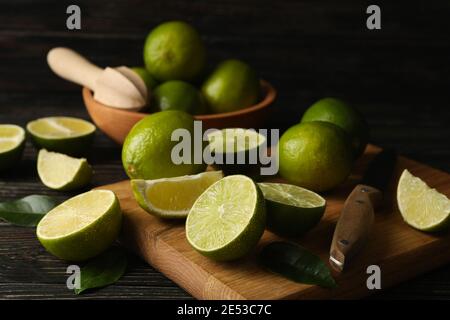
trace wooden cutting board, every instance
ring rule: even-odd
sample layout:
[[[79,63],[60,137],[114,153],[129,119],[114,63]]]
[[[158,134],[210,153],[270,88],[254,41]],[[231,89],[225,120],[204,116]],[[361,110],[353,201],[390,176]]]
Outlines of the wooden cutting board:
[[[335,289],[325,289],[312,285],[298,284],[263,269],[256,263],[256,255],[262,246],[280,238],[270,232],[266,231],[255,250],[248,257],[234,262],[220,263],[205,258],[191,248],[185,237],[184,222],[163,221],[147,213],[139,207],[135,201],[130,188],[129,181],[124,181],[102,187],[114,191],[119,198],[124,215],[124,223],[122,239],[123,243],[145,259],[149,263],[198,299],[282,299],[359,298],[374,292],[367,289],[366,283],[368,276],[366,270],[369,265],[376,264],[381,268],[381,285],[383,289],[450,262],[450,235],[430,235],[414,230],[404,223],[396,206],[395,189],[399,177],[404,168],[426,181],[429,185],[450,197],[450,175],[415,161],[400,156],[396,172],[387,195],[384,209],[376,213],[375,223],[369,242],[363,251],[347,267],[345,273],[335,276],[339,287]],[[346,197],[359,179],[368,162],[380,149],[374,146],[369,146],[346,184],[334,192],[324,195],[327,200],[327,207],[324,217],[317,227],[296,241],[321,257],[324,261],[328,261],[328,253],[335,225]]]

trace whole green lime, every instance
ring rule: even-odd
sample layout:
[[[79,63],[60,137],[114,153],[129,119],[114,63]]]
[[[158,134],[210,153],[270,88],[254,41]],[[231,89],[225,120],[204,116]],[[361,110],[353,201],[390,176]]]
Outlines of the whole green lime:
[[[204,170],[205,166],[202,164],[193,164],[194,146],[193,136],[194,126],[194,120],[192,116],[182,111],[174,110],[168,110],[155,113],[148,116],[136,123],[125,139],[122,151],[122,162],[127,175],[132,179],[155,179],[195,174]],[[172,132],[177,129],[184,129],[188,131],[190,135],[189,147],[190,155],[190,163],[175,163],[180,159],[172,159],[172,149],[182,141],[171,141]],[[180,153],[174,152],[175,156]]]
[[[132,67],[134,68],[130,68],[139,75],[142,79],[146,85],[147,89],[150,90],[157,86],[158,83],[144,67]]]
[[[206,60],[206,51],[203,43],[197,31],[190,25],[184,22],[178,21],[172,21],[161,24],[152,30],[147,37],[144,46],[143,58],[147,69],[153,77],[160,81],[175,80],[185,80],[187,81],[196,79],[203,70]]]
[[[217,66],[217,67],[202,85],[202,92],[210,109],[215,113],[229,112],[245,108],[253,105],[258,102],[260,94],[260,84],[256,72],[250,66],[243,62],[238,60],[226,60]]]
[[[369,137],[369,130],[367,122],[359,112],[343,101],[335,98],[325,98],[318,101],[308,108],[302,117],[301,122],[316,121],[323,121],[332,123],[340,127],[350,135],[353,150],[355,157],[359,157],[365,150]]]
[[[351,146],[347,134],[340,128],[330,123],[316,121],[314,122],[307,122],[298,124],[288,129],[282,136],[279,142],[279,169],[280,175],[290,182],[314,191],[324,191],[332,189],[344,181],[350,173],[353,159]]]
[[[153,93],[153,105],[159,110],[180,110],[192,114],[202,114],[206,113],[206,107],[205,102],[200,92],[192,85],[186,82],[177,80],[171,80],[173,81],[168,81],[156,87]]]

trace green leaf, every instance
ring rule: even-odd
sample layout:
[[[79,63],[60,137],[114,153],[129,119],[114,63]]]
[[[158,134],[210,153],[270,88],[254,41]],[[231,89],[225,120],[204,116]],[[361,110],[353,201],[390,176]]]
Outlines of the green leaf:
[[[336,283],[331,274],[326,264],[322,262],[320,258],[299,245],[285,242],[273,242],[264,247],[259,256],[261,262],[266,268],[287,278],[296,282],[308,284],[314,284],[322,287],[329,288],[337,287]]]
[[[21,199],[0,203],[0,218],[1,218],[13,224],[21,226],[33,227],[37,225],[42,218],[52,209],[60,203],[51,197],[42,195],[31,195]]]
[[[110,249],[89,261],[86,265],[81,268],[80,285],[80,289],[75,289],[75,293],[79,294],[88,289],[99,288],[112,284],[119,280],[125,272],[127,265],[127,256],[125,251],[119,247],[111,247]]]

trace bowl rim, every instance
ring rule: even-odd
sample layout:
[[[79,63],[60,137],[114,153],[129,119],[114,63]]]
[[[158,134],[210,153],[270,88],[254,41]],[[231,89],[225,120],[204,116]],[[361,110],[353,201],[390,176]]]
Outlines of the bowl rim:
[[[213,114],[193,115],[194,119],[199,120],[221,119],[227,117],[239,116],[259,110],[267,107],[272,104],[276,97],[277,93],[274,87],[267,81],[261,79],[260,82],[262,90],[265,94],[264,98],[254,105],[238,110],[229,112]],[[133,111],[117,108],[110,107],[104,104],[99,102],[93,98],[92,91],[86,87],[82,87],[82,95],[87,101],[91,101],[98,107],[106,109],[111,112],[112,111],[118,114],[126,115],[131,116],[140,116],[144,117],[153,113]]]

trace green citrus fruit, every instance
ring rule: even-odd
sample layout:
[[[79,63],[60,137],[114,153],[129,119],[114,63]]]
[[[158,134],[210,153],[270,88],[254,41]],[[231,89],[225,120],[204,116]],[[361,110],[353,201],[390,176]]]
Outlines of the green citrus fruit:
[[[206,110],[206,104],[200,92],[192,85],[186,82],[177,80],[173,80],[171,81],[167,81],[155,88],[153,95],[153,105],[159,110],[180,110],[192,114],[204,114]]]
[[[415,228],[422,231],[436,232],[449,229],[450,224],[450,199],[445,195],[440,193],[436,190],[431,188],[419,178],[412,175],[409,171],[405,169],[400,177],[397,189],[397,203],[402,216],[406,223]]]
[[[325,191],[334,188],[345,180],[350,173],[352,166],[353,155],[348,136],[342,129],[330,123],[316,121],[314,122],[306,122],[298,124],[288,129],[282,136],[279,142],[279,171],[282,177],[290,182],[314,191]]]
[[[237,259],[245,255],[256,245],[264,231],[266,219],[265,204],[263,195],[252,179],[242,175],[232,175],[224,178],[210,186],[196,201],[190,211],[186,223],[186,234],[188,242],[200,253],[214,260],[225,261]]]
[[[153,180],[143,180],[139,179],[131,180],[132,189],[139,206],[149,213],[162,218],[186,218],[188,213],[196,199],[211,185],[223,177],[222,171],[209,171],[193,175],[183,176],[171,178],[164,178]]]
[[[213,164],[216,169],[223,170],[226,174],[249,173],[254,173],[260,166],[258,160],[260,150],[265,147],[266,137],[251,129],[235,128],[225,128],[227,129],[218,130],[211,132],[207,137],[209,144],[209,148],[211,153],[217,161]],[[249,163],[251,159],[253,163]]]
[[[257,103],[260,95],[260,83],[255,71],[250,66],[239,60],[226,60],[217,66],[217,67],[202,85],[202,92],[210,109],[215,113],[221,113],[234,111],[251,106]]]
[[[41,149],[38,154],[37,167],[38,174],[43,184],[52,189],[65,191],[77,189],[85,186],[90,182],[92,175],[92,169],[85,158],[80,158],[82,159],[73,158],[63,154],[53,152],[49,152],[45,149]]]
[[[369,130],[368,125],[363,116],[358,111],[339,99],[333,98],[325,98],[318,101],[308,108],[302,117],[301,122],[318,121],[323,121],[332,123],[340,127],[350,135],[351,139],[352,147],[354,151],[355,157],[359,157],[365,151],[369,136]]]
[[[146,85],[147,89],[150,91],[155,87],[156,87],[158,83],[144,67],[132,67],[131,69],[140,76]]]
[[[0,127],[0,171],[4,170],[9,168],[18,162],[22,156],[25,144],[25,130],[19,126],[10,124],[2,124]]]
[[[125,139],[122,151],[122,161],[125,171],[131,179],[156,179],[195,174],[204,170],[205,166],[202,164],[193,164],[194,160],[194,136],[193,132],[194,128],[194,120],[192,116],[182,111],[174,110],[168,110],[154,113],[146,117],[135,124]],[[185,129],[190,133],[191,141],[190,148],[191,152],[190,156],[191,164],[185,163],[176,164],[172,159],[172,149],[182,141],[171,141],[172,132],[177,129]]]
[[[206,51],[203,43],[199,35],[195,29],[187,23],[179,21],[171,21],[159,25],[150,32],[145,41],[143,58],[147,69],[153,77],[160,81],[175,80],[183,80],[188,81],[196,79],[203,70],[206,60]]]
[[[317,225],[321,219],[325,211],[326,203],[325,199],[313,192],[295,185],[279,183],[260,183],[258,184],[264,195],[267,207],[267,225],[269,229],[281,235],[291,237],[299,237]]]
[[[45,148],[45,149],[71,155],[80,155],[85,153],[89,148],[92,143],[96,127],[91,123],[82,119],[67,117],[48,117],[46,118],[42,118],[32,121],[27,124],[27,129],[32,139],[34,144],[40,148]]]
[[[37,226],[37,236],[42,245],[51,253],[61,259],[69,261],[83,261],[99,254],[110,246],[117,237],[121,228],[122,215],[118,199],[112,191],[106,190],[94,190],[73,197],[54,208],[44,216]]]

